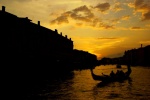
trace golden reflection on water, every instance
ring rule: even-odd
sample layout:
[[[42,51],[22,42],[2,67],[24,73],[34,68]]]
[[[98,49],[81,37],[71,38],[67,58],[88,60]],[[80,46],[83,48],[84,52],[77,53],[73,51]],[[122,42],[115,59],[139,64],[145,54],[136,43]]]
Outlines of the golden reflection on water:
[[[142,97],[143,95],[144,94],[139,91],[142,87],[143,89],[141,90],[147,90],[143,87],[145,86],[139,86],[141,82],[140,81],[141,79],[138,80],[138,77],[137,80],[138,82],[134,84],[135,86],[134,88],[133,83],[135,82],[132,82],[132,74],[133,74],[133,77],[137,76],[137,74],[142,75],[143,73],[139,70],[138,69],[135,73],[133,70],[133,73],[131,74],[131,78],[128,79],[130,80],[126,80],[122,82],[114,82],[109,84],[105,84],[101,85],[101,83],[102,82],[93,80],[91,75],[90,70],[83,70],[81,71],[74,71],[75,76],[72,81],[73,81],[72,88],[73,86],[73,91],[74,91],[72,96],[71,96],[73,100],[75,99],[76,100],[104,100],[113,99],[117,100],[124,99],[132,100],[138,98],[137,96],[140,96],[140,98],[144,98],[146,97]],[[93,70],[95,74],[100,75],[103,73],[109,75],[112,70],[115,72],[118,70],[123,70],[124,72],[128,70],[127,69],[126,66],[123,65],[121,69],[116,68],[116,66],[112,65],[109,65],[105,66],[98,66]],[[143,79],[144,80],[148,83],[147,79]],[[140,85],[144,84],[146,83],[143,83]],[[149,94],[150,92],[150,91],[148,91]],[[136,68],[133,69],[136,70]],[[136,90],[138,89],[139,87],[139,90]],[[147,97],[150,98],[150,96]],[[146,93],[147,95],[147,91]]]
[[[48,87],[49,89],[54,88],[54,89],[47,93],[47,99],[45,100],[107,100],[111,99],[116,100],[146,100],[150,99],[150,86],[149,82],[150,78],[150,68],[138,67],[131,67],[132,71],[131,75],[129,79],[122,82],[116,82],[105,84],[101,84],[101,81],[96,81],[92,79],[91,73],[89,69],[85,70],[77,70],[73,71],[73,77],[67,79],[61,80],[56,80],[56,82],[48,85],[52,87]],[[111,71],[112,69],[115,73],[118,69],[113,65],[109,65],[105,66],[98,66],[93,70],[95,74],[100,75],[103,73],[108,75]],[[122,68],[118,70],[122,70],[121,69],[125,72],[127,70],[126,66],[122,66]]]
[[[93,90],[93,86],[94,86],[99,82],[94,81],[91,76],[90,71],[91,70],[85,70],[83,71],[74,71],[74,73],[76,77],[74,77],[72,86],[74,90],[73,97],[74,98],[75,96],[76,100],[85,100],[83,99],[88,98],[90,100],[94,99],[92,98],[92,94],[91,94]]]
[[[115,92],[113,91],[118,91],[118,89],[106,88],[106,90],[100,89],[98,89],[98,85],[100,82],[101,81],[96,81],[92,79],[91,73],[89,69],[88,70],[74,71],[74,73],[75,77],[74,77],[72,86],[73,88],[73,97],[76,97],[77,100],[79,99],[80,100],[84,100],[85,98],[87,99],[88,97],[88,100],[94,100],[96,97],[97,99],[96,95],[99,96],[103,96],[107,94],[107,93],[112,91],[113,93],[112,93],[109,95],[116,96],[117,96],[117,93],[114,93]],[[103,74],[102,73],[110,75],[108,74],[112,71],[110,70],[114,70],[114,72],[118,70],[117,69],[111,66],[97,66],[96,68],[95,66],[94,73],[98,75],[99,75]],[[126,70],[126,66],[123,66],[123,70]],[[100,95],[98,94],[101,93]]]

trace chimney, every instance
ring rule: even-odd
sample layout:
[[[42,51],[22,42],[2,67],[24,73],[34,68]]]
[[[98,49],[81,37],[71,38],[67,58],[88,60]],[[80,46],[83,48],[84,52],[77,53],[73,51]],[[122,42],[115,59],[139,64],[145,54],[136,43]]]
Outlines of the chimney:
[[[38,21],[38,25],[40,26],[40,21]]]
[[[141,43],[141,47],[142,49],[142,45]]]
[[[58,33],[56,28],[55,31],[57,33]]]
[[[5,6],[2,6],[2,12],[5,12]]]
[[[60,34],[62,37],[62,32]]]
[[[67,38],[67,35],[64,36]]]

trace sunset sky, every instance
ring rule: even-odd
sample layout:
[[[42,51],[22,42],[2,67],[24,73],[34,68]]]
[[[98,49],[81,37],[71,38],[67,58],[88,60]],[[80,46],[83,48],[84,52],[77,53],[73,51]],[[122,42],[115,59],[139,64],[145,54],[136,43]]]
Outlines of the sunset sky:
[[[37,21],[41,21],[41,25],[48,28],[53,30],[57,29],[59,34],[61,31],[64,36],[66,35],[74,41],[74,49],[83,50],[93,54],[97,55],[98,59],[105,57],[116,57],[120,56],[127,50],[134,48],[139,48],[141,43],[144,46],[150,45],[150,0],[0,0],[0,6],[6,6],[6,11],[16,15],[19,17],[27,17],[33,21],[31,22],[37,23]]]

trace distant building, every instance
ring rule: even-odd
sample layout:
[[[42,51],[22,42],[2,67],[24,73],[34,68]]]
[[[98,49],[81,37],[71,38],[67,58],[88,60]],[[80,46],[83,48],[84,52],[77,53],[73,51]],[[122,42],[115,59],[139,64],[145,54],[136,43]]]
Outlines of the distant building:
[[[141,47],[136,49],[129,50],[125,51],[125,53],[123,57],[123,58],[125,61],[126,62],[130,63],[132,65],[150,65],[150,61],[149,63],[150,59],[150,45],[143,47],[142,48],[142,44]]]
[[[133,49],[125,51],[123,56],[122,57],[110,58],[101,58],[103,59],[99,60],[99,64],[119,64],[117,63],[122,64],[126,64],[124,65],[128,64],[138,66],[138,65],[145,66],[150,66],[150,45],[143,47],[141,43],[141,47],[136,49]]]

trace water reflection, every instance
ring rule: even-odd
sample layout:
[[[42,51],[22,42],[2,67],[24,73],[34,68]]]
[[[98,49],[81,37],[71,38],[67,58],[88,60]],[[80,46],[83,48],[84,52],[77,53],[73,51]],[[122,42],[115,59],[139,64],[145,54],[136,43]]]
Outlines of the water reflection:
[[[126,99],[128,100],[147,99],[145,98],[150,99],[150,87],[149,83],[150,75],[150,69],[145,69],[140,67],[134,68],[136,67],[132,67],[133,70],[129,79],[121,82],[114,82],[106,84],[107,83],[102,83],[101,81],[97,81],[93,80],[91,75],[90,70],[76,70],[69,74],[63,77],[58,78],[53,80],[48,81],[42,89],[41,88],[37,94],[31,97],[35,97],[31,100],[106,100],[110,99],[121,100]],[[113,66],[108,66],[107,68],[102,66],[98,67],[94,70],[98,75],[98,73],[101,74],[101,72],[110,73],[111,69],[116,70]],[[145,73],[141,75],[143,76],[142,78],[140,73]]]
[[[130,76],[128,79],[128,83],[131,87],[132,85],[132,78]]]
[[[93,89],[93,95],[95,98],[95,100],[100,99],[100,100],[115,99],[115,100],[118,99],[118,100],[123,98],[124,96],[126,99],[125,94],[126,93],[130,91],[131,90],[128,90],[131,89],[132,89],[130,83],[133,83],[130,81],[130,77],[129,79],[122,82],[118,82],[106,83],[101,82],[97,84],[96,85]],[[128,88],[129,88],[129,89],[126,89]]]
[[[102,88],[106,86],[110,86],[108,85],[113,84],[117,82],[99,82],[96,86],[98,88]],[[129,77],[127,80],[119,81],[117,83],[121,83],[122,84],[126,82],[127,81],[129,86],[132,86],[132,79]]]

